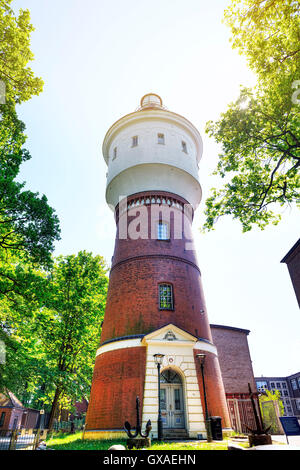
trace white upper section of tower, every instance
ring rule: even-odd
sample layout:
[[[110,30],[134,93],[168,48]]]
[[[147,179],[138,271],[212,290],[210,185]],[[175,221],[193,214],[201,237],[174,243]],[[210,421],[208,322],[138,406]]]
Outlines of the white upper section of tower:
[[[163,106],[161,98],[153,92],[142,97],[138,110],[121,118],[112,125],[105,136],[103,144],[103,156],[108,166],[106,196],[107,203],[114,207],[119,203],[120,198],[145,191],[165,191],[179,195],[185,199],[196,209],[201,199],[201,189],[198,177],[198,163],[202,154],[202,139],[197,129],[185,118],[168,110]]]

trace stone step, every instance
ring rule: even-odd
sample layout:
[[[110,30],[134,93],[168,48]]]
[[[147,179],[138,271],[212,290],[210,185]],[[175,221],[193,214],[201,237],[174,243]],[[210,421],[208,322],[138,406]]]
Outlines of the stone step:
[[[184,436],[177,436],[175,435],[171,437],[169,436],[170,437],[165,437],[164,435],[163,439],[165,441],[184,441],[191,440],[188,436],[182,437]]]
[[[186,439],[188,438],[188,434],[186,430],[184,429],[178,428],[180,429],[165,429],[163,432],[163,438],[167,440],[175,440]]]
[[[171,429],[165,428],[163,431],[167,433],[187,433],[186,429],[182,428],[169,428]]]

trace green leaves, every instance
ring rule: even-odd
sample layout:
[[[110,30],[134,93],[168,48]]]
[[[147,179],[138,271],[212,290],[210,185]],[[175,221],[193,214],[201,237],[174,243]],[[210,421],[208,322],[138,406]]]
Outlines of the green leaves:
[[[20,266],[14,271],[14,292],[22,285],[22,295],[15,295],[13,301],[6,298],[0,302],[0,339],[6,343],[7,359],[5,365],[0,365],[0,387],[10,389],[28,404],[40,407],[44,406],[49,410],[56,396],[55,409],[59,404],[66,406],[89,394],[94,364],[95,354],[98,346],[105,306],[108,282],[106,265],[102,256],[94,256],[90,253],[83,251],[76,255],[62,256],[55,259],[51,268],[47,271],[34,270],[26,265]]]
[[[267,80],[271,81],[274,77],[283,73],[287,75],[292,75],[300,70],[298,68],[300,56],[299,4],[298,0],[240,0],[236,1],[232,1],[231,5],[225,12],[225,23],[231,28],[232,36],[231,40],[234,48],[238,48],[239,52],[247,57],[250,68],[259,75],[260,80]]]
[[[108,281],[106,276],[107,268],[102,257],[94,256],[90,253],[83,251],[77,255],[61,256],[56,259],[53,267],[47,276],[47,287],[44,297],[44,306],[37,314],[38,335],[42,342],[47,357],[48,369],[53,372],[52,384],[59,389],[63,396],[81,399],[83,395],[88,394],[91,381],[95,354],[99,340],[101,325],[104,313]]]
[[[287,205],[300,203],[300,148],[299,105],[292,102],[293,84],[295,79],[300,77],[300,3],[292,0],[235,0],[225,14],[226,23],[231,27],[233,46],[247,56],[251,68],[258,74],[258,84],[255,90],[241,88],[240,95],[236,102],[230,104],[226,112],[222,114],[219,121],[206,123],[206,132],[223,147],[215,173],[227,181],[220,190],[213,189],[206,203],[206,221],[203,229],[211,230],[220,216],[230,215],[241,222],[243,231],[251,230],[254,224],[262,229],[269,223],[277,224],[280,219],[279,208]]]
[[[34,29],[30,22],[30,15],[28,10],[20,10],[19,16],[16,16],[10,6],[12,0],[1,0],[0,5],[0,80],[4,80],[6,87],[6,103],[14,105],[30,99],[32,95],[37,95],[42,91],[43,85],[43,81],[39,78],[35,77],[32,71],[27,65],[34,57],[30,49],[30,37],[31,33]]]
[[[6,91],[5,104],[0,104],[0,339],[5,342],[6,364],[0,364],[0,390],[7,388],[19,393],[34,383],[38,383],[42,375],[47,371],[44,351],[41,348],[41,341],[36,335],[35,313],[42,305],[41,295],[44,291],[45,285],[44,273],[38,271],[39,268],[49,269],[52,264],[51,254],[54,248],[54,242],[60,238],[59,222],[54,210],[49,206],[46,197],[24,189],[25,184],[16,181],[22,163],[31,158],[28,151],[23,148],[26,139],[24,123],[18,119],[15,109],[15,105],[31,98],[42,90],[42,80],[35,77],[28,64],[34,58],[30,48],[30,35],[33,30],[28,11],[22,9],[17,17],[10,7],[11,0],[0,0],[0,81],[4,82]]]

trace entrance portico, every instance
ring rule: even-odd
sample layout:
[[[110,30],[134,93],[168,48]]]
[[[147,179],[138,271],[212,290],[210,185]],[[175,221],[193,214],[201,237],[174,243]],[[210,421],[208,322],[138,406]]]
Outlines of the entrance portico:
[[[149,419],[151,419],[153,437],[157,437],[158,395],[158,383],[157,368],[154,361],[153,355],[157,353],[164,354],[161,376],[161,410],[164,430],[181,429],[186,429],[189,437],[197,437],[200,433],[206,438],[206,431],[194,356],[194,349],[207,351],[217,355],[215,346],[209,342],[195,337],[172,324],[169,324],[145,336],[142,341],[143,345],[147,347],[146,366],[143,407],[143,428]]]

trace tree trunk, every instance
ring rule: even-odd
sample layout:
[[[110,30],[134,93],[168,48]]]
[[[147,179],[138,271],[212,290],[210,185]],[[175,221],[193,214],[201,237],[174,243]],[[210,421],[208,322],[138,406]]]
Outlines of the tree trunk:
[[[52,404],[50,415],[49,419],[48,426],[49,431],[52,430],[53,425],[55,416],[56,414],[58,403],[59,398],[61,394],[61,390],[58,388],[56,388],[56,390],[54,398]]]

